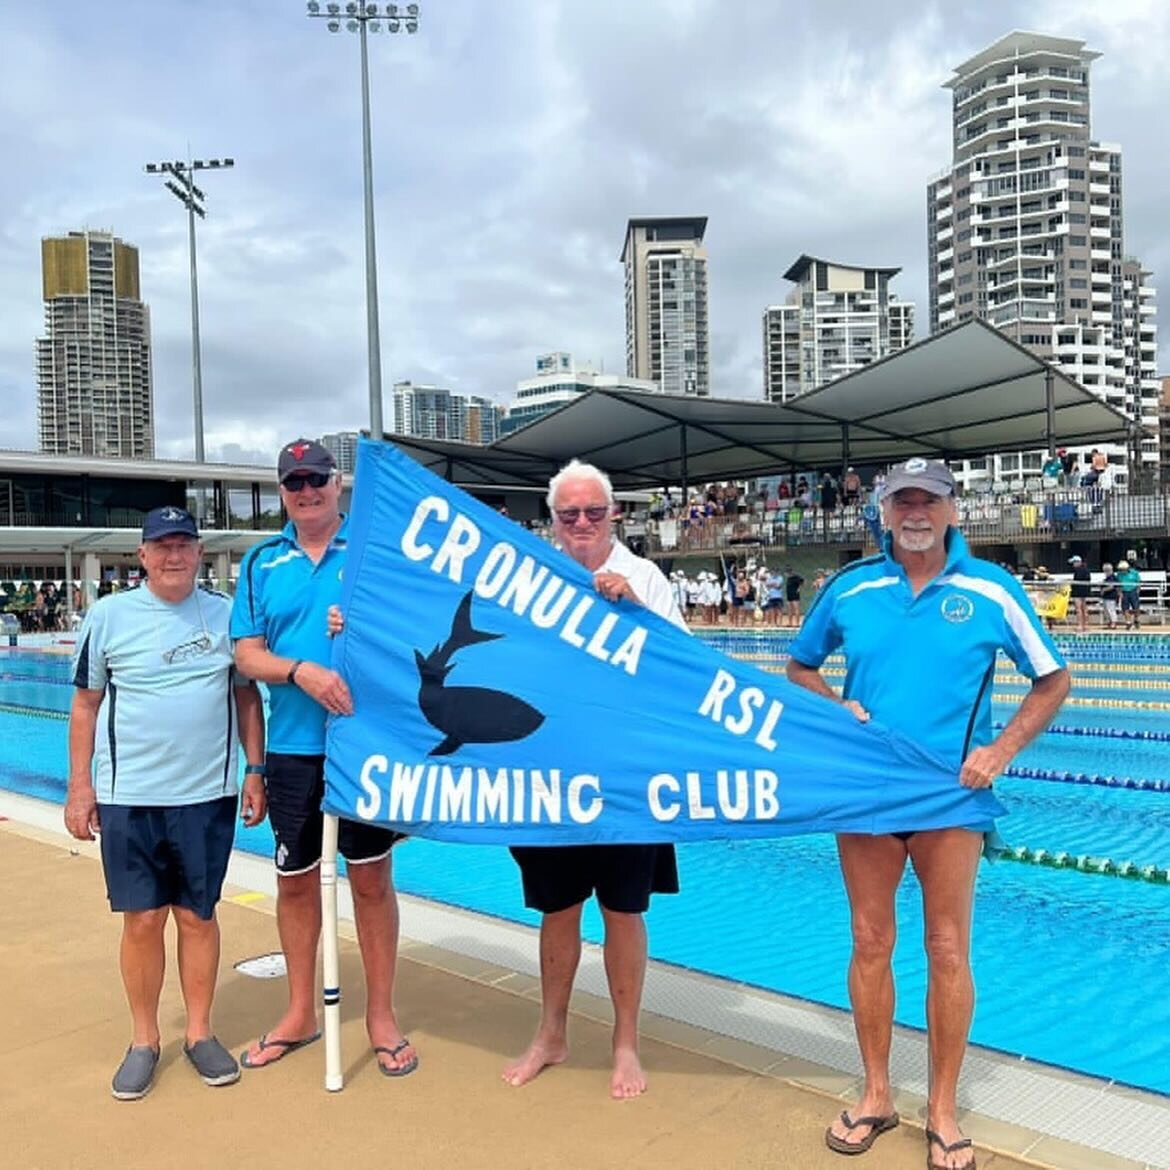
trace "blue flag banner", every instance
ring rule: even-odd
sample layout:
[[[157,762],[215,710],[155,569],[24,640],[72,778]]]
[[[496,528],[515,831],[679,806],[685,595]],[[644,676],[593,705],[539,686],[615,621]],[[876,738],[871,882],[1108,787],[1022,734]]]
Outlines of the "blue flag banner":
[[[627,600],[612,605],[595,592],[591,573],[538,537],[436,477],[389,444],[363,440],[359,445],[343,588],[344,632],[335,641],[334,664],[353,691],[354,715],[332,718],[328,734],[325,809],[340,816],[442,840],[502,844],[643,843],[839,831],[877,833],[958,826],[981,829],[1004,811],[991,791],[962,788],[955,769],[887,728],[859,722],[845,707],[721,654],[667,621]]]

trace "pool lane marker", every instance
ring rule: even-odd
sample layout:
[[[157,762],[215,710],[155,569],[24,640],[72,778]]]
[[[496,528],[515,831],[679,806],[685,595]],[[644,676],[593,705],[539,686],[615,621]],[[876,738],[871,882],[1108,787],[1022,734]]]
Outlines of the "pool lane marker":
[[[1170,869],[1153,865],[1142,865],[1129,861],[1116,862],[1109,858],[1086,855],[1072,855],[1063,851],[1054,852],[1043,849],[1032,849],[1025,846],[1008,846],[998,853],[998,859],[1050,868],[1069,869],[1096,876],[1111,876],[1163,885],[1170,884]]]

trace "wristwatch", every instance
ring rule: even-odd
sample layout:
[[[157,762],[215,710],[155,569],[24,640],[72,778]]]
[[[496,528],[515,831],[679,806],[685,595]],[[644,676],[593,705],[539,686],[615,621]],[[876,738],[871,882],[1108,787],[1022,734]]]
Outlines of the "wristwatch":
[[[296,660],[288,672],[286,679],[288,684],[295,685],[295,680],[297,672],[303,664],[303,660]]]
[[[266,766],[263,764],[246,764],[245,771],[245,775],[258,775],[262,777],[266,776]]]

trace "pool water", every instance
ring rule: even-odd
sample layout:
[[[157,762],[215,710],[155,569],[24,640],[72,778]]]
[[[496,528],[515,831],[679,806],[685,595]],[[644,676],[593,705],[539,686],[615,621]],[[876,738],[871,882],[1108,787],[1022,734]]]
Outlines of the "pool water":
[[[1170,951],[1170,885],[1004,861],[981,867],[976,899],[973,962],[978,990],[973,1043],[1170,1095],[1170,995],[1166,994],[1166,966]],[[1079,734],[1046,733],[1016,759],[1016,767],[1055,775],[1059,780],[1005,778],[996,787],[1010,814],[999,826],[1009,844],[1170,868],[1170,791],[1141,791],[1071,782],[1076,775],[1170,781],[1170,693],[1156,685],[1170,678],[1170,639],[1148,638],[1070,641],[1074,699],[1058,715],[1058,724]],[[831,837],[812,836],[771,841],[716,842],[678,847],[683,894],[656,900],[647,917],[651,954],[660,960],[835,1007],[847,1008],[848,910]],[[68,660],[45,654],[0,652],[0,786],[59,803],[64,799]],[[396,850],[395,877],[401,891],[515,921],[536,924],[538,916],[522,908],[517,869],[504,849],[411,840]],[[925,965],[919,890],[910,870],[897,896],[900,933],[894,959],[899,1023],[924,1028]],[[709,637],[723,651],[779,670],[786,652],[787,638],[750,632]],[[271,834],[263,827],[237,833],[238,847],[262,855],[271,854]],[[995,719],[1008,720],[1021,687],[997,686]],[[587,937],[600,942],[601,918],[591,904],[584,917]],[[1152,732],[1155,738],[1116,739],[1118,729]],[[1093,688],[1101,678],[1126,680],[1122,689]],[[451,865],[450,850],[460,850],[459,866]]]

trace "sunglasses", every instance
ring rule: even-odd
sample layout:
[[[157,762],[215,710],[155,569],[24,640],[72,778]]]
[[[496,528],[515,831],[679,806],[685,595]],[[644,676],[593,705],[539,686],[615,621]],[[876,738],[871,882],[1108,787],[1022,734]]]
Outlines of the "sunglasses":
[[[610,505],[595,505],[583,508],[573,507],[555,510],[556,517],[562,523],[568,525],[575,524],[583,513],[590,522],[596,523],[602,521],[610,514]]]
[[[332,473],[311,472],[305,475],[290,476],[282,482],[282,487],[291,492],[298,493],[306,486],[319,489],[327,485],[332,477]]]

